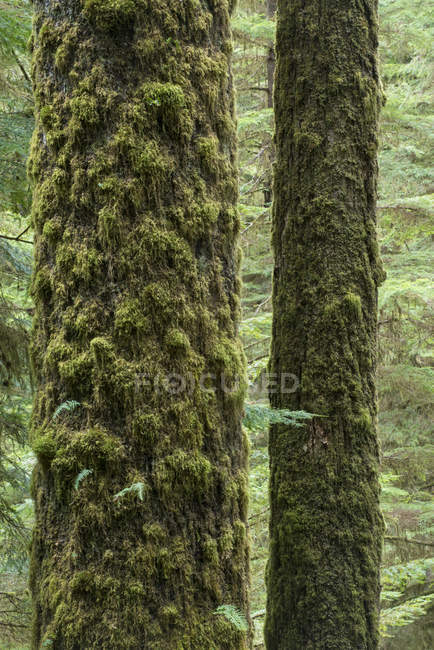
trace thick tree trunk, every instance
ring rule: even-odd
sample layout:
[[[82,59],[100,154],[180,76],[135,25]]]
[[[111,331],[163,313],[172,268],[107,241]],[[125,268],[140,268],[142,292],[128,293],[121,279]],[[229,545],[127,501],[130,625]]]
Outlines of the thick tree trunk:
[[[33,75],[38,112],[29,169],[35,184],[33,218],[36,231],[36,267],[32,285],[36,306],[32,351],[37,387],[33,419],[33,445],[38,458],[33,487],[37,515],[32,548],[31,583],[34,600],[34,648],[77,649],[238,649],[248,647],[248,636],[214,611],[220,604],[231,604],[246,612],[248,580],[246,446],[240,424],[244,392],[244,357],[236,336],[239,313],[237,185],[232,87],[228,67],[231,48],[228,1],[166,0],[35,0]],[[215,375],[216,391],[202,389],[200,380],[208,373]]]
[[[277,160],[276,164],[273,239],[275,255],[273,337],[271,367],[272,373],[295,373],[300,383],[295,393],[271,392],[272,406],[321,414],[304,428],[273,426],[270,436],[271,490],[271,555],[268,567],[268,605],[265,631],[268,650],[360,650],[378,647],[379,573],[383,525],[379,508],[378,453],[375,391],[377,286],[383,277],[376,244],[375,217],[377,166],[377,123],[380,98],[377,62],[377,8],[375,0],[309,0],[280,0],[278,7],[276,88],[275,93]]]

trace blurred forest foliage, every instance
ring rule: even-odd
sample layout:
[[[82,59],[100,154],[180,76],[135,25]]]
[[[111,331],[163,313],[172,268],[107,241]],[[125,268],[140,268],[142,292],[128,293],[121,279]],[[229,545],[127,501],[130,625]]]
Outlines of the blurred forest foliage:
[[[382,448],[382,505],[387,527],[382,573],[382,649],[387,650],[422,650],[434,647],[434,516],[433,371],[432,291],[433,247],[433,120],[432,97],[433,67],[433,6],[424,0],[380,0],[380,53],[383,85],[387,101],[382,112],[378,220],[380,242],[387,278],[380,291],[379,336],[379,430]],[[28,290],[32,252],[30,220],[31,196],[25,170],[28,147],[34,123],[27,43],[31,24],[30,0],[0,0],[0,649],[28,648],[29,602],[27,588],[27,546],[32,523],[32,505],[28,494],[33,457],[25,439],[31,403],[31,386],[26,348],[32,312]],[[252,541],[252,608],[257,647],[262,647],[262,627],[265,603],[264,573],[267,555],[268,519],[267,481],[268,477],[267,436],[270,417],[264,380],[271,333],[271,304],[272,252],[270,247],[273,149],[272,140],[273,118],[271,85],[273,68],[274,0],[239,0],[234,20],[234,68],[238,105],[240,180],[240,210],[242,221],[244,316],[241,331],[249,364],[250,391],[245,424],[251,436],[251,509],[249,522]]]

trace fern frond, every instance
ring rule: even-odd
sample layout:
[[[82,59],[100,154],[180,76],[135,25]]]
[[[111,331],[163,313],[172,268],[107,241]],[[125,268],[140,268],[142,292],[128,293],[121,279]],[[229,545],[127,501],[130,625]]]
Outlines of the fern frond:
[[[81,405],[80,403],[74,400],[68,400],[59,405],[56,409],[52,417],[52,420],[56,420],[59,416],[62,413],[66,411],[68,412],[72,412]]]
[[[144,500],[144,490],[145,486],[143,482],[138,482],[133,484],[129,487],[122,490],[113,496],[115,501],[123,497],[128,494],[132,493],[137,494],[138,498],[142,501]]]
[[[93,473],[93,470],[89,469],[83,469],[77,476],[74,482],[74,489],[77,490],[82,480]]]
[[[258,431],[266,429],[271,424],[288,424],[294,426],[302,426],[305,421],[310,420],[314,417],[324,417],[317,414],[313,414],[303,411],[292,411],[285,409],[273,409],[263,404],[253,403],[245,404],[245,414],[243,422],[244,426],[251,431]]]
[[[238,630],[244,632],[248,632],[249,626],[247,620],[243,613],[233,605],[221,605],[215,610],[214,614],[223,616]]]

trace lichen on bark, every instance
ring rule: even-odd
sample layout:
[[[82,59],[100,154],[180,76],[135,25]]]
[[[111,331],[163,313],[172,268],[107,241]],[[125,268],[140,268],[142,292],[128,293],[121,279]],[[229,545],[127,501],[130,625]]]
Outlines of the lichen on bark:
[[[273,244],[275,253],[273,338],[270,371],[278,374],[288,372],[296,374],[301,384],[294,394],[272,393],[272,406],[321,414],[303,429],[274,424],[270,433],[271,496],[270,557],[267,572],[268,599],[265,634],[268,650],[372,650],[378,646],[379,577],[383,524],[379,506],[378,455],[375,390],[377,287],[383,276],[377,248],[375,225],[377,124],[381,96],[377,63],[377,1],[281,0],[278,5],[275,101],[277,156],[274,181]]]
[[[248,569],[246,460],[247,446],[241,427],[245,359],[236,336],[239,317],[238,232],[235,133],[230,58],[229,2],[191,0],[34,0],[33,69],[37,119],[28,171],[34,184],[35,268],[32,285],[36,308],[31,350],[37,387],[32,424],[33,447],[39,460],[32,481],[37,516],[32,543],[31,584],[34,602],[33,647],[180,650],[243,649],[250,639],[213,611],[226,602],[247,612]],[[203,391],[199,379],[204,374],[225,374],[228,384],[241,377],[241,385],[231,393]],[[155,379],[169,374],[189,378],[186,390],[172,392],[155,385]],[[57,407],[68,399],[80,405],[52,419]],[[90,470],[77,486],[74,480],[84,469]]]

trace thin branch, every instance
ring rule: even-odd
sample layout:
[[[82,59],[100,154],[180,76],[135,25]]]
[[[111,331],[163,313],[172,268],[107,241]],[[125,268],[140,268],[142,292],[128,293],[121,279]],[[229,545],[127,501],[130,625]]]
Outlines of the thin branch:
[[[1,234],[0,233],[0,238],[7,240],[30,244],[33,245],[33,241],[21,239],[22,236],[28,232],[31,226],[29,225],[18,235],[14,237]]]
[[[248,360],[248,363],[252,363],[258,361],[262,359],[270,357],[269,356],[269,352],[265,353],[267,354],[258,355],[260,356]]]
[[[246,346],[244,346],[244,350],[247,350],[259,344],[267,341],[271,339],[271,336],[268,336],[258,340],[251,343]]]
[[[6,622],[0,621],[0,627],[7,628],[5,629],[11,628],[24,629],[30,627],[27,625],[21,624],[17,624],[10,622]]]
[[[423,211],[423,208],[405,205],[388,205],[384,206],[377,206],[379,210],[384,210],[388,209],[393,210],[400,210],[413,211],[418,212]]]
[[[28,74],[18,57],[14,50],[12,48],[12,53],[23,75],[27,82],[31,85],[31,80]]]
[[[269,214],[269,208],[268,208],[265,210],[252,221],[241,233],[241,235],[243,235],[254,225],[263,217],[268,214]]]
[[[272,296],[273,295],[269,295],[263,302],[261,302],[255,311],[255,314],[258,314],[259,310],[264,306],[271,300]]]
[[[405,543],[418,545],[423,546],[427,546],[434,547],[434,543],[428,542],[429,541],[424,542],[422,541],[405,538],[400,537],[396,536],[385,536],[385,541],[389,541],[397,543]]]
[[[270,507],[268,506],[263,510],[258,513],[254,514],[247,518],[249,522],[254,519],[261,516],[266,513],[270,510]]]

